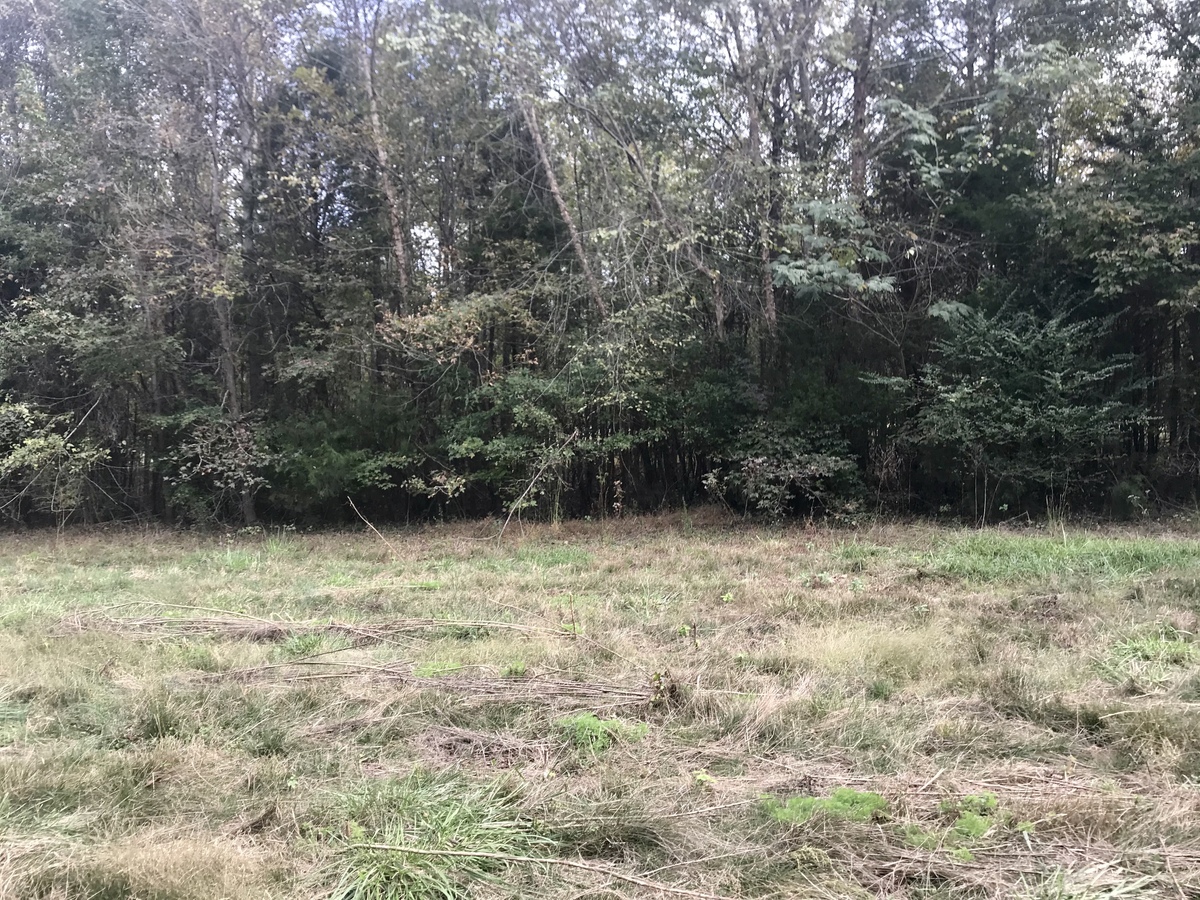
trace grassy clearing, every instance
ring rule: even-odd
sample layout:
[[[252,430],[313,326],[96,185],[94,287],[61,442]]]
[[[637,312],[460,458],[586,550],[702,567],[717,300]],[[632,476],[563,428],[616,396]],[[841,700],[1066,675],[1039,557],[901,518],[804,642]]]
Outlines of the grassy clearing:
[[[754,529],[725,522],[654,518],[511,533],[502,544],[472,525],[388,534],[391,548],[366,534],[207,537],[135,532],[8,537],[0,550],[0,897],[65,900],[481,897],[781,897],[1020,898],[1187,897],[1200,895],[1200,542],[1183,534],[970,532],[887,525],[862,532]]]

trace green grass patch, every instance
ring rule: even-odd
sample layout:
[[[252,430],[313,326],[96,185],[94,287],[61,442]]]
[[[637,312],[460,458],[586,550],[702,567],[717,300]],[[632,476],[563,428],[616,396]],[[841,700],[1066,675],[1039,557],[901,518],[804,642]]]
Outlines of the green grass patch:
[[[777,821],[798,824],[806,822],[818,815],[858,822],[865,822],[885,816],[888,805],[885,798],[874,792],[861,792],[851,788],[836,788],[828,797],[793,797],[783,801],[771,796],[764,796],[764,804],[771,817]]]
[[[561,718],[555,723],[558,730],[570,746],[583,753],[598,754],[621,742],[633,742],[641,739],[649,732],[649,726],[644,723],[629,724],[617,719],[601,720],[594,713],[586,712],[575,715]]]
[[[926,563],[934,573],[985,583],[1071,578],[1118,580],[1200,565],[1200,541],[1142,538],[1116,538],[1081,536],[1021,535],[984,532],[946,541],[928,556]]]
[[[1185,667],[1200,659],[1200,646],[1193,642],[1194,636],[1167,624],[1160,623],[1151,628],[1146,628],[1113,644],[1099,662],[1101,674],[1110,682],[1130,682],[1137,686],[1156,688],[1168,682]]]
[[[554,849],[554,841],[538,832],[531,820],[523,814],[513,784],[502,779],[478,785],[453,774],[434,774],[419,770],[407,777],[369,786],[345,797],[328,815],[325,837],[337,855],[331,900],[454,900],[477,895],[482,884],[500,884],[509,864],[486,856],[436,856],[436,850],[525,857],[546,856]]]

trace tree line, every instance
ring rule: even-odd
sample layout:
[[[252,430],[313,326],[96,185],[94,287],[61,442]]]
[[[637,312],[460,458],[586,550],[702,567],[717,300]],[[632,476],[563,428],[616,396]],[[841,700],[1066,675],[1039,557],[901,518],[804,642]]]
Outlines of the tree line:
[[[10,521],[337,522],[359,512],[389,521],[452,515],[593,516],[715,500],[749,514],[846,516],[881,509],[988,521],[1081,508],[1121,515],[1196,502],[1200,450],[1200,2],[1171,0],[0,0],[0,509]]]

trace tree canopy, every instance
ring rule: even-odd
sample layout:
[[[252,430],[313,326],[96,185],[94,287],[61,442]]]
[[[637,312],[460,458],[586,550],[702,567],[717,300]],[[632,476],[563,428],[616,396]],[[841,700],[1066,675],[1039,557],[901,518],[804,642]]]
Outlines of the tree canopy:
[[[338,521],[359,510],[387,520],[534,510],[543,515],[599,515],[712,499],[768,516],[885,509],[989,519],[1071,506],[1128,514],[1162,503],[1195,503],[1200,464],[1200,4],[1189,0],[167,0],[0,0],[0,511],[11,520]]]

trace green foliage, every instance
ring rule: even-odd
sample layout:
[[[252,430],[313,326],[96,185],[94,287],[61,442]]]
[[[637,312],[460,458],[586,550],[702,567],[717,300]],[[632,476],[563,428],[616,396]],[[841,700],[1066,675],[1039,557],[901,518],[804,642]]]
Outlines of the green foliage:
[[[1165,685],[1192,663],[1200,659],[1200,645],[1195,644],[1195,635],[1183,632],[1168,623],[1160,623],[1152,629],[1143,629],[1113,644],[1099,661],[1100,672],[1108,680],[1134,688],[1156,688]]]
[[[169,472],[168,482],[181,498],[195,499],[188,512],[202,520],[221,517],[244,496],[252,496],[270,485],[265,474],[275,457],[265,446],[256,417],[230,418],[219,409],[198,410],[177,421],[186,422],[186,428],[174,451],[164,462]]]
[[[958,304],[936,307],[933,312],[949,321],[951,335],[935,345],[939,360],[926,368],[917,382],[914,412],[908,438],[918,445],[944,448],[953,453],[975,484],[974,512],[983,522],[992,516],[1002,496],[1014,496],[1023,502],[1034,492],[1039,492],[1052,504],[1077,496],[1083,485],[1100,477],[1107,444],[1136,413],[1113,398],[1129,392],[1129,359],[1098,357],[1095,348],[1110,324],[1093,320],[1071,321],[1063,314],[1044,319],[1033,313],[1004,310],[991,316]]]
[[[975,857],[969,848],[990,832],[1000,819],[998,800],[994,794],[986,793],[977,795],[967,795],[959,799],[943,800],[939,805],[939,811],[946,816],[954,816],[949,828],[930,830],[915,824],[905,825],[900,832],[906,844],[924,850],[945,850],[951,858],[961,862],[971,862]]]
[[[559,732],[570,746],[583,753],[590,755],[598,755],[618,743],[636,742],[649,733],[649,726],[644,723],[629,724],[616,719],[601,720],[594,713],[587,712],[558,719],[555,724]]]
[[[705,483],[709,491],[738,505],[748,514],[752,512],[773,519],[780,519],[793,510],[811,511],[815,507],[843,514],[853,512],[859,487],[857,465],[844,455],[839,455],[837,438],[825,438],[828,451],[815,450],[817,444],[812,439],[789,434],[776,425],[763,421],[747,431],[720,459],[724,466],[708,472]]]
[[[802,29],[783,0],[753,10],[757,26],[730,16],[699,29],[690,5],[636,4],[617,17],[639,43],[616,67],[605,62],[628,43],[603,3],[585,15],[558,0],[517,22],[485,2],[380,5],[368,67],[348,5],[214,3],[203,7],[71,2],[4,12],[0,50],[0,394],[0,505],[9,518],[163,518],[189,524],[356,520],[407,522],[462,515],[619,517],[628,511],[691,504],[708,492],[746,515],[852,517],[864,508],[965,514],[980,522],[1086,507],[1141,517],[1164,501],[1190,503],[1198,491],[1200,203],[1184,188],[1198,181],[1196,56],[1186,17],[1173,6],[1016,5],[1009,11],[919,0],[823,8]],[[812,36],[781,56],[774,32],[800,29]],[[1158,34],[1140,57],[1117,52]],[[368,97],[389,97],[372,118]]]
[[[857,822],[866,822],[886,816],[888,802],[879,794],[859,791],[844,787],[835,789],[829,797],[792,797],[783,802],[772,796],[764,796],[764,805],[771,817],[780,822],[801,824],[819,815],[835,819],[844,819]]]
[[[60,418],[53,418],[22,403],[0,403],[0,509],[12,518],[19,519],[25,507],[64,518],[84,504],[93,470],[108,458],[108,452],[87,442],[73,442],[74,430],[61,434],[66,423]]]
[[[508,663],[502,668],[501,673],[502,677],[518,678],[522,678],[526,676],[528,672],[527,663],[523,660],[515,660]]]

